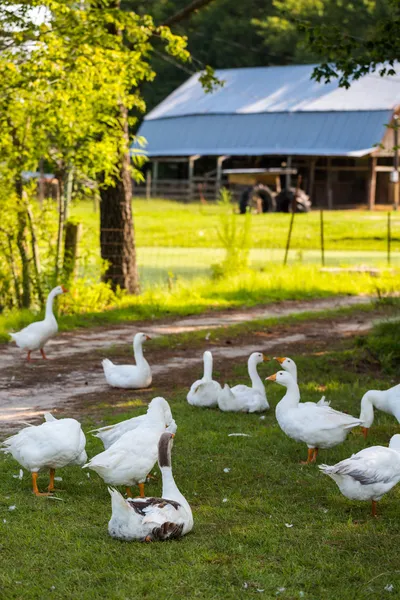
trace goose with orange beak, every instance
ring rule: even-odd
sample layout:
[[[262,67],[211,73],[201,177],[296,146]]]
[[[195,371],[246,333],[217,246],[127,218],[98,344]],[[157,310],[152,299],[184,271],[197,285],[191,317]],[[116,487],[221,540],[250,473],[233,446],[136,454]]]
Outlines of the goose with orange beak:
[[[297,382],[297,366],[294,360],[288,357],[274,357],[274,360],[278,361],[283,369],[292,375],[293,379]],[[330,406],[330,401],[327,401],[323,395],[316,405],[323,406]]]
[[[257,365],[265,361],[269,361],[269,359],[259,352],[253,352],[248,359],[248,371],[252,385],[251,387],[241,384],[231,388],[226,383],[224,387],[218,394],[217,399],[220,410],[227,412],[261,412],[267,410],[269,406],[264,385],[257,371]]]
[[[32,323],[20,331],[15,333],[10,333],[11,338],[15,341],[18,347],[27,351],[27,360],[31,361],[31,353],[36,350],[40,350],[43,359],[47,359],[44,349],[45,344],[58,333],[58,324],[53,311],[53,305],[55,297],[69,291],[62,285],[52,289],[47,298],[45,316],[44,320]]]
[[[286,388],[286,393],[276,407],[276,418],[281,429],[289,437],[308,446],[308,455],[306,463],[311,463],[316,461],[319,449],[325,449],[333,447],[343,442],[352,428],[360,425],[361,421],[351,416],[333,409],[328,406],[322,406],[311,402],[301,403],[299,388],[296,382],[290,373],[284,371],[280,371],[265,379],[278,383]]]
[[[144,342],[151,339],[146,333],[137,333],[134,337],[133,344],[133,348],[136,365],[115,365],[110,359],[103,359],[102,364],[107,383],[112,387],[128,389],[142,389],[150,386],[152,381],[152,375],[150,366],[143,354],[143,348],[142,346]]]

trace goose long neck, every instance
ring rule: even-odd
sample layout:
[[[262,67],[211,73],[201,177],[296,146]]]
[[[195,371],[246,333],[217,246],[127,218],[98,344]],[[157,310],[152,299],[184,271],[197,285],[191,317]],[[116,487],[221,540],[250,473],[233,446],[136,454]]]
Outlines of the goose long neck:
[[[181,493],[178,488],[174,479],[171,466],[164,466],[160,468],[162,475],[162,497],[165,499],[173,500],[178,502],[187,510],[191,513],[191,510],[189,504],[185,498]]]
[[[56,295],[53,289],[49,294],[46,303],[46,307],[45,318],[48,319],[54,318],[53,307],[54,299]]]
[[[134,339],[133,346],[134,355],[136,363],[136,364],[147,363],[146,359],[144,357],[143,352],[142,341],[139,339]]]
[[[252,387],[265,390],[264,385],[258,373],[257,368],[257,364],[250,358],[248,362],[248,372],[252,383]]]
[[[294,380],[287,384],[287,389],[286,393],[282,399],[278,404],[276,408],[277,411],[284,410],[297,407],[299,403],[300,399],[300,395],[299,388],[296,382]]]
[[[375,403],[378,399],[379,391],[372,390],[365,393],[361,401],[361,406],[360,419],[363,423],[364,427],[368,428],[372,425],[374,418],[374,407]]]
[[[208,382],[212,381],[213,360],[212,355],[210,352],[205,352],[203,358],[204,370],[203,381]]]

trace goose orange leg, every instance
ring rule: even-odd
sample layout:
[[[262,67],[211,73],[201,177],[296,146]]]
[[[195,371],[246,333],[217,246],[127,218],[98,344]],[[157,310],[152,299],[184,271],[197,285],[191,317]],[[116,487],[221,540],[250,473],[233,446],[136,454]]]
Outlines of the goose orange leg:
[[[132,498],[133,496],[132,497],[132,492],[130,487],[126,486],[126,493],[128,498]]]
[[[314,448],[313,454],[311,462],[315,463],[316,462],[319,450],[319,448]]]
[[[36,472],[32,472],[32,479],[33,493],[37,496],[49,496],[50,494],[50,492],[44,493],[40,493],[38,489],[37,483],[37,479],[38,473]]]
[[[28,351],[27,356],[27,361],[29,362],[31,361],[31,357],[30,354],[31,356],[31,351]]]
[[[138,485],[140,493],[140,497],[144,498],[145,497],[144,488],[144,483],[139,483]]]
[[[307,461],[301,461],[300,465],[301,464],[309,464],[313,462],[313,458],[315,450],[314,448],[308,448],[308,452]]]
[[[43,349],[41,347],[40,352],[42,356],[44,360],[45,358],[46,360],[48,359]]]
[[[373,500],[372,501],[372,516],[376,518],[377,518],[377,502]]]

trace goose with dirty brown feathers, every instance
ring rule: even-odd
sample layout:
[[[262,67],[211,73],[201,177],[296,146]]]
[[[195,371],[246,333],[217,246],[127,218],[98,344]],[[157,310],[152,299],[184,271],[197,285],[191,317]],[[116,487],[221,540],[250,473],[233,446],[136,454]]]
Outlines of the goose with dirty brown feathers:
[[[170,540],[179,538],[191,531],[193,527],[193,515],[189,504],[176,485],[172,472],[171,459],[171,451],[173,443],[174,434],[166,432],[161,435],[158,446],[158,462],[162,475],[162,498],[153,497],[145,498],[129,498],[125,500],[121,494],[114,488],[109,488],[112,502],[112,515],[108,525],[108,530],[111,537],[127,541],[142,541],[146,542]]]

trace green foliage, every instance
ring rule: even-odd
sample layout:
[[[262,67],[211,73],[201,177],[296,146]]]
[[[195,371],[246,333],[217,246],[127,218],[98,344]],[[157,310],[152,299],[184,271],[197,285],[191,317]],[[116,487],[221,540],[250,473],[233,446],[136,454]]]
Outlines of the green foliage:
[[[222,263],[212,266],[213,277],[218,278],[232,274],[236,274],[246,270],[249,266],[251,219],[251,215],[248,211],[244,217],[244,223],[240,222],[232,204],[232,195],[226,188],[222,188],[220,192],[220,197],[218,204],[222,210],[220,216],[220,225],[217,231],[219,240],[225,250],[225,257]]]
[[[299,29],[306,33],[306,47],[316,55],[321,64],[316,67],[313,75],[316,80],[327,82],[337,78],[341,87],[349,88],[352,80],[356,80],[368,73],[376,71],[382,76],[395,74],[399,54],[400,6],[398,0],[386,0],[382,2],[374,2],[366,0],[347,4],[353,13],[353,18],[342,22],[333,22],[327,18],[316,24],[307,19],[298,23]],[[364,25],[363,30],[359,31],[360,26]]]
[[[360,338],[360,343],[374,358],[381,366],[384,371],[389,374],[397,375],[400,361],[400,320],[394,320],[393,322],[387,323],[383,323],[375,327],[373,331],[365,338]]]

